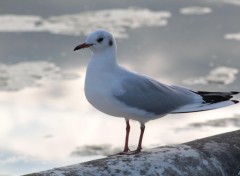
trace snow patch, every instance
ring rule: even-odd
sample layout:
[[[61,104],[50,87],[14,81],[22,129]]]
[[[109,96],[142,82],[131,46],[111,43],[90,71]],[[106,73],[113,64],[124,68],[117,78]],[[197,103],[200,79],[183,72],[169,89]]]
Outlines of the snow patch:
[[[239,69],[228,67],[224,67],[224,66],[222,67],[218,67],[212,70],[211,70],[209,74],[203,77],[195,78],[189,78],[183,81],[183,83],[188,85],[201,84],[223,84],[225,85],[230,84],[234,82],[239,71],[237,70]]]
[[[108,10],[90,11],[84,12],[77,14],[73,14],[57,16],[52,16],[48,18],[44,19],[40,16],[8,15],[0,15],[0,32],[47,32],[55,34],[68,35],[76,36],[87,35],[92,31],[99,28],[103,28],[112,32],[115,36],[119,38],[123,37],[127,37],[126,29],[133,29],[145,26],[166,26],[168,21],[167,20],[171,15],[171,13],[166,11],[152,11],[148,9],[138,8],[130,8],[126,9],[114,9]]]
[[[212,153],[219,151],[227,151],[228,145],[229,144],[223,143],[220,145],[219,143],[212,141],[210,142],[209,142],[205,144],[204,145],[203,149],[205,150],[212,151]]]
[[[209,163],[207,160],[203,160],[203,164],[206,165],[210,164]]]
[[[208,14],[212,12],[212,9],[208,7],[201,7],[193,6],[191,7],[187,7],[180,9],[180,13],[186,15],[199,15]]]

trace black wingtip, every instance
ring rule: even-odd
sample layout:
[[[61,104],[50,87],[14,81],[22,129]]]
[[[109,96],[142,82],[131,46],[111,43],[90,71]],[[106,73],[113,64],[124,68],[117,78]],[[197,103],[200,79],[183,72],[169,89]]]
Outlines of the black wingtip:
[[[239,94],[240,92],[234,91],[230,92],[233,94],[231,95]]]
[[[230,100],[235,104],[239,103],[239,101],[237,100]]]

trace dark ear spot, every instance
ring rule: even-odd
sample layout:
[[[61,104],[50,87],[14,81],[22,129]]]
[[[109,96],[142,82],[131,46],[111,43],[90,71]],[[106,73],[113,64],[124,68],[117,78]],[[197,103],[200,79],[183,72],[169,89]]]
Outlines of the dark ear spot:
[[[109,40],[109,46],[112,46],[113,45],[113,41],[111,40]]]

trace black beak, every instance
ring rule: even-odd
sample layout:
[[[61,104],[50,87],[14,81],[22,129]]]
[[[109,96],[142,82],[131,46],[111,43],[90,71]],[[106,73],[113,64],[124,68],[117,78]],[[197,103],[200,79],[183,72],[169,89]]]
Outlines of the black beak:
[[[79,50],[85,48],[87,48],[93,45],[94,44],[92,44],[83,43],[79,45],[74,48],[74,51]]]

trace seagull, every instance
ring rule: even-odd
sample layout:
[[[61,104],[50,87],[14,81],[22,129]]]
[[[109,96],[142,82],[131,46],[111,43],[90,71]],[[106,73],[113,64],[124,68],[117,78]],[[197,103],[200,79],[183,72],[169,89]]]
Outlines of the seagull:
[[[75,47],[74,51],[86,48],[88,48],[93,52],[87,67],[84,89],[87,100],[97,109],[107,114],[112,116],[125,118],[126,126],[126,133],[124,149],[120,154],[124,154],[131,153],[128,145],[130,129],[129,119],[139,121],[141,130],[137,148],[133,153],[139,153],[142,149],[142,141],[146,122],[162,117],[168,114],[185,113],[210,110],[220,108],[238,103],[239,101],[230,99],[236,94],[240,92],[217,92],[195,91],[179,86],[164,84],[151,78],[128,70],[119,65],[116,60],[117,45],[113,35],[109,32],[103,29],[98,29],[87,36],[85,42]]]

